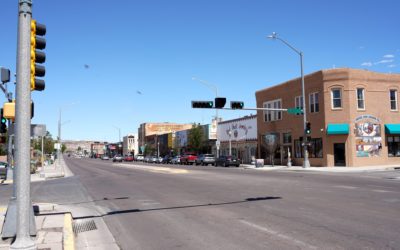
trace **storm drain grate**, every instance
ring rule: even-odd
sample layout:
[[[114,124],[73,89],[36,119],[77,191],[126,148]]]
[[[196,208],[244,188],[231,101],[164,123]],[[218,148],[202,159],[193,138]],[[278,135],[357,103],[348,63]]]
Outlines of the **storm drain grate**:
[[[88,231],[97,230],[96,224],[95,224],[94,220],[78,220],[73,222],[73,230],[74,234],[76,234]]]

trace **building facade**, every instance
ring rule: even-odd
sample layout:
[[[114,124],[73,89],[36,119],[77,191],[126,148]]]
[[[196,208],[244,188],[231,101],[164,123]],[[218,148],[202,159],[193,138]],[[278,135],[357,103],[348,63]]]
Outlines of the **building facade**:
[[[339,69],[322,70],[305,76],[305,96],[307,121],[311,123],[311,132],[307,137],[309,158],[311,166],[356,166],[379,165],[394,165],[400,163],[400,119],[398,99],[398,93],[400,89],[400,74],[386,74],[354,69],[343,68]],[[277,163],[287,164],[289,151],[293,165],[302,165],[303,155],[301,143],[304,134],[303,115],[294,115],[279,111],[258,111],[257,118],[259,153],[260,157],[268,161],[270,153]],[[257,107],[274,108],[302,108],[302,98],[301,79],[298,78],[287,82],[261,90],[256,92]],[[277,149],[272,153],[268,152],[268,139],[271,134],[277,138]]]
[[[256,156],[257,150],[257,115],[251,115],[240,118],[231,120],[222,121],[218,123],[217,136],[220,143],[220,155],[230,155],[231,150],[231,155],[235,156],[242,160],[242,163],[249,163],[254,162]]]
[[[86,155],[90,153],[91,151],[91,143],[92,145],[93,141],[82,141],[84,140],[78,141],[68,140],[64,140],[63,139],[62,144],[66,146],[66,152],[71,152],[78,153],[78,152]]]
[[[90,147],[91,156],[96,157],[100,157],[105,154],[106,150],[106,146],[107,142],[93,142]]]
[[[123,137],[123,146],[122,144],[123,150],[123,154],[126,155],[131,154],[133,155],[138,153],[138,145],[137,134],[130,134],[128,135]]]
[[[192,124],[184,124],[170,123],[167,122],[163,123],[142,123],[138,129],[138,146],[140,151],[142,152],[143,147],[147,144],[146,139],[147,138],[152,138],[148,136],[154,135],[158,135],[170,133],[177,131],[188,129],[192,128]]]

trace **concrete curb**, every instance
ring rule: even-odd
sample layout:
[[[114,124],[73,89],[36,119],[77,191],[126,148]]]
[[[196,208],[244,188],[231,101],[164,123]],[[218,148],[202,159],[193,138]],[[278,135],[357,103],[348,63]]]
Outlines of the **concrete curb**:
[[[70,213],[66,213],[64,216],[64,220],[63,237],[63,249],[66,250],[75,250],[75,241],[73,229],[72,220],[72,216]]]

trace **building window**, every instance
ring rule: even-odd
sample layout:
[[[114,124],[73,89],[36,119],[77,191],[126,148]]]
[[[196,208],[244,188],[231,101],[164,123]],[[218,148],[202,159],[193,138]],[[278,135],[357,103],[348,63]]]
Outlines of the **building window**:
[[[397,101],[397,90],[390,90],[390,106],[392,111],[396,111],[398,109],[397,106],[398,108]]]
[[[365,108],[365,105],[364,88],[357,88],[357,109],[362,110],[366,109]]]
[[[315,93],[311,93],[309,97],[310,101],[309,104],[310,102],[310,112],[313,113],[319,112],[319,96],[317,92]]]
[[[282,118],[282,111],[276,111],[266,110],[268,111],[264,111],[264,121],[267,122],[279,120],[283,119]],[[279,100],[274,100],[267,102],[264,103],[264,108],[270,108],[277,109],[281,109],[281,99],[277,99]]]
[[[323,147],[322,138],[309,138],[308,141],[309,141],[309,145],[307,148],[309,154],[309,158],[323,158]],[[303,158],[303,147],[301,146],[302,142],[302,138],[299,139],[294,141],[295,147],[295,158]]]
[[[338,109],[342,108],[342,104],[341,99],[342,98],[341,89],[337,88],[331,90],[332,106],[333,109]]]
[[[290,144],[292,141],[291,133],[283,133],[283,144]]]
[[[387,136],[388,152],[388,156],[391,157],[400,157],[400,136]]]

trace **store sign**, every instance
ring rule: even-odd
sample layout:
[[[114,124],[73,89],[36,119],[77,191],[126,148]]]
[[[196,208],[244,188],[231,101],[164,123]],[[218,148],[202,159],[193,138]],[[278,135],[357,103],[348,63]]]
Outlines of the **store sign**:
[[[379,119],[371,115],[364,115],[356,118],[355,126],[356,146],[356,157],[367,157],[380,156],[380,152],[382,147],[381,126]]]
[[[235,121],[224,123],[219,123],[217,132],[218,134],[218,140],[223,142],[226,141],[232,140],[233,141],[256,140],[257,138],[257,123],[256,116],[252,118]]]

